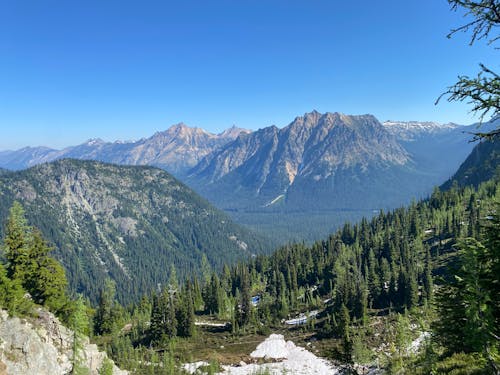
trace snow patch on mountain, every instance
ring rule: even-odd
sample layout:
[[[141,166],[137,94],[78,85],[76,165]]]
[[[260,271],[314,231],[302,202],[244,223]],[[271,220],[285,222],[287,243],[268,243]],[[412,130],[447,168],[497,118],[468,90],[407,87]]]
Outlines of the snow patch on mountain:
[[[258,345],[256,349],[250,354],[251,358],[268,360],[273,362],[261,364],[243,364],[239,366],[223,366],[224,371],[220,375],[248,375],[267,371],[271,374],[284,374],[307,375],[311,374],[324,375],[330,375],[339,374],[340,370],[328,361],[318,357],[312,353],[301,347],[296,346],[292,341],[285,341],[284,336],[277,334],[271,334],[265,341]]]
[[[428,122],[412,121],[395,121],[389,120],[382,123],[385,128],[388,131],[397,138],[404,141],[411,141],[424,135],[435,135],[445,133],[456,129],[459,125],[452,123],[442,124],[442,123],[427,121]]]

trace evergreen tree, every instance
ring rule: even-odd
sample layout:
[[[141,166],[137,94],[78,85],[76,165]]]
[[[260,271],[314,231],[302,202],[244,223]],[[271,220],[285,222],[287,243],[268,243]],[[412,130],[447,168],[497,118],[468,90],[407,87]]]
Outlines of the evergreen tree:
[[[161,294],[154,294],[152,297],[152,306],[150,322],[150,334],[152,342],[159,342],[161,339],[165,331],[166,318],[165,313],[166,306],[165,306]]]
[[[26,283],[26,273],[29,268],[30,260],[29,247],[30,229],[27,223],[24,210],[20,203],[15,201],[10,209],[6,227],[4,243],[5,247],[5,255],[8,262],[7,269],[7,273],[9,278],[18,280],[24,286]]]
[[[70,320],[70,325],[73,332],[72,359],[72,369],[71,374],[76,375],[86,375],[90,373],[90,370],[84,366],[83,361],[84,359],[82,354],[84,341],[86,332],[88,332],[88,317],[86,314],[86,307],[81,296],[74,302],[74,310]]]
[[[38,230],[33,230],[32,240],[29,247],[30,261],[27,265],[27,269],[25,273],[25,278],[26,288],[35,302],[47,306],[51,311],[58,312],[69,302],[66,294],[67,282],[64,269],[59,262],[49,256],[49,252],[52,250],[46,243],[41,234]]]
[[[486,270],[483,261],[486,248],[474,238],[467,238],[460,243],[460,252],[459,267],[446,285],[441,288],[438,294],[438,311],[440,319],[436,322],[435,330],[441,343],[452,352],[484,352],[489,345],[494,343],[494,338],[490,333],[494,331],[494,323],[493,312],[490,305],[491,297],[487,289],[482,286]]]
[[[240,282],[240,286],[241,286],[239,303],[238,308],[238,312],[237,316],[238,324],[241,327],[245,326],[249,322],[250,318],[251,302],[250,286],[250,282],[248,272],[245,267],[241,267]]]
[[[426,254],[424,271],[422,277],[422,282],[423,286],[422,293],[422,301],[431,301],[433,297],[433,281],[431,272],[432,270],[432,262],[430,253],[427,248]]]
[[[26,293],[17,279],[12,280],[7,277],[7,272],[4,266],[0,262],[0,308],[5,308],[12,315],[23,314],[27,312],[31,306],[30,300],[24,297],[25,293]]]
[[[186,288],[179,297],[178,300],[176,317],[177,321],[177,332],[178,336],[185,337],[189,337],[193,336],[195,329],[195,319],[193,301],[190,290]]]
[[[165,323],[165,334],[171,339],[177,336],[177,326],[178,324],[176,314],[176,290],[170,289],[166,292],[169,294],[165,295],[166,301],[166,311],[165,315],[167,319]]]
[[[94,319],[94,332],[98,334],[98,335],[109,334],[113,332],[115,326],[115,322],[116,314],[114,313],[115,309],[115,296],[116,292],[115,283],[110,279],[106,279],[104,287],[100,290],[99,302]]]

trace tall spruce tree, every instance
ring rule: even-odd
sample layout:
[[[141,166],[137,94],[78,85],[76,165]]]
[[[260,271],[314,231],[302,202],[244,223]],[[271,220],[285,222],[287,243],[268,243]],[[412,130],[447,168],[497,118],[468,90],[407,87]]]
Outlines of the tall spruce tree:
[[[440,342],[451,352],[485,352],[489,345],[495,344],[495,337],[490,334],[494,331],[494,320],[491,305],[491,295],[484,283],[487,270],[484,262],[485,248],[480,242],[473,238],[467,238],[460,242],[460,248],[458,269],[454,273],[447,284],[439,289],[437,296],[439,318],[435,324],[435,331]]]
[[[0,308],[5,308],[12,315],[22,314],[28,311],[31,306],[30,300],[24,297],[25,292],[20,283],[17,279],[12,280],[7,276],[7,272],[4,266],[0,262]]]
[[[9,278],[18,280],[24,286],[26,283],[26,273],[31,262],[29,251],[30,226],[29,228],[25,215],[25,212],[22,206],[19,202],[15,201],[10,209],[6,227],[4,243],[5,249],[5,256],[8,262],[7,267],[7,273]]]

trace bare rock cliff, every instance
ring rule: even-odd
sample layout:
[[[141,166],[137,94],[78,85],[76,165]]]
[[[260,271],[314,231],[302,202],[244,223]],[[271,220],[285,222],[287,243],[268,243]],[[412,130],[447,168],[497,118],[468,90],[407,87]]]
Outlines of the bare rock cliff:
[[[24,375],[29,374],[46,375],[62,375],[71,373],[72,367],[72,350],[73,336],[72,331],[63,326],[54,315],[40,308],[37,312],[39,317],[26,319],[10,317],[5,310],[0,310],[0,375]],[[107,356],[105,352],[100,352],[95,344],[90,344],[87,338],[82,355],[85,366],[89,369],[91,375],[97,375]],[[113,375],[125,375],[129,372],[124,371],[113,365]]]

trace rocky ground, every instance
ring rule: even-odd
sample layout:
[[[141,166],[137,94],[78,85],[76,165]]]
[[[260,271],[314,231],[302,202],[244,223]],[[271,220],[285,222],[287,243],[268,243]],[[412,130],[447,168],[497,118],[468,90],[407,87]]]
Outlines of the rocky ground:
[[[54,315],[42,309],[37,309],[35,318],[24,319],[9,316],[6,311],[0,309],[0,375],[24,375],[28,374],[47,375],[63,375],[71,373],[73,367],[72,358],[73,333],[61,324]],[[95,344],[90,344],[86,338],[83,343],[82,358],[82,365],[89,369],[91,375],[97,375],[107,356],[105,352],[100,352]],[[113,375],[127,375],[128,373],[113,365]]]

